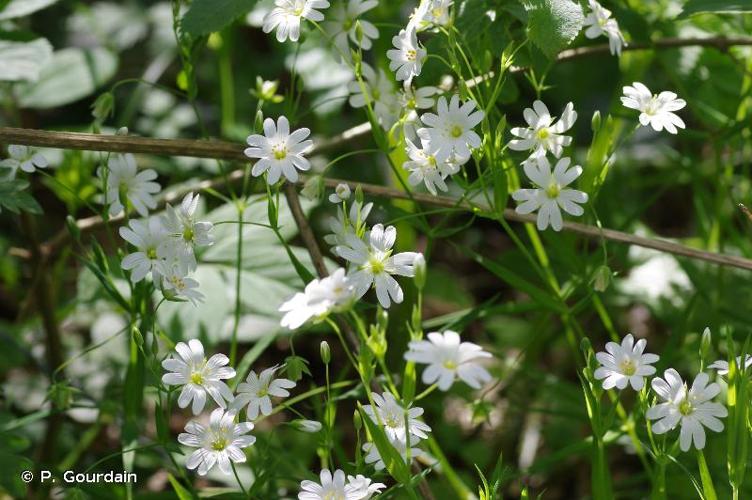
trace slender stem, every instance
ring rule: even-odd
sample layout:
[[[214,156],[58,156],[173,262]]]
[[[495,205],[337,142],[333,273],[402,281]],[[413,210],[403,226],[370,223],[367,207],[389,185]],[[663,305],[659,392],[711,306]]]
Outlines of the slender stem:
[[[238,205],[238,230],[237,234],[238,238],[236,258],[236,262],[235,301],[234,318],[230,351],[230,365],[233,367],[237,356],[237,337],[240,319],[241,297],[241,284],[243,249],[243,231],[244,227],[243,220],[245,208],[242,200]]]
[[[244,497],[248,498],[249,496],[240,479],[237,472],[235,465],[235,463],[231,461],[231,465],[233,472],[235,478],[242,492]]]

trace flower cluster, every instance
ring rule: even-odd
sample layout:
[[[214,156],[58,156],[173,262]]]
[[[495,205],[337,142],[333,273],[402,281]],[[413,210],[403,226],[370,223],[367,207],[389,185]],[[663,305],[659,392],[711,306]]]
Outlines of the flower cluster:
[[[162,377],[163,385],[181,387],[177,402],[180,408],[186,408],[190,403],[193,415],[199,414],[204,410],[208,396],[219,406],[210,413],[208,427],[193,419],[186,425],[185,432],[178,435],[178,441],[185,446],[197,448],[186,460],[186,467],[190,470],[197,469],[198,475],[204,475],[217,464],[222,472],[229,475],[231,471],[231,463],[241,463],[247,461],[243,449],[252,445],[257,438],[248,434],[254,427],[253,423],[260,414],[267,416],[273,411],[270,396],[282,398],[289,396],[287,389],[293,388],[296,384],[290,380],[273,378],[278,367],[267,368],[258,375],[251,370],[244,383],[239,384],[235,395],[224,381],[236,377],[235,369],[228,366],[229,358],[220,352],[207,359],[202,343],[195,338],[186,343],[180,342],[175,345],[175,354],[165,359],[161,364],[167,372]],[[244,406],[246,406],[246,416],[251,421],[235,422]]]
[[[512,193],[512,198],[520,203],[516,209],[517,213],[524,214],[538,212],[536,222],[539,230],[544,230],[549,226],[559,232],[563,226],[561,210],[575,216],[581,216],[584,211],[580,205],[587,202],[589,196],[581,191],[567,187],[581,175],[583,169],[577,165],[571,166],[571,158],[561,158],[564,147],[571,145],[572,137],[563,134],[572,128],[577,118],[577,114],[572,103],[568,103],[557,121],[552,117],[547,107],[542,101],[536,100],[533,104],[533,108],[526,108],[522,114],[529,127],[524,128],[520,127],[512,128],[511,132],[516,138],[509,142],[510,149],[520,151],[530,151],[530,156],[522,164],[525,174],[536,187],[528,189],[520,189]],[[550,152],[557,160],[553,170],[546,154]]]
[[[332,499],[353,500],[366,500],[371,498],[374,494],[378,494],[382,489],[387,486],[382,483],[373,483],[372,480],[361,475],[354,476],[348,475],[346,480],[344,471],[337,469],[333,473],[328,469],[322,469],[320,473],[320,483],[309,480],[302,481],[300,485],[302,490],[298,495],[298,500],[328,500]]]
[[[189,300],[194,303],[203,300],[204,296],[198,289],[199,283],[189,275],[197,269],[196,249],[213,245],[213,223],[198,220],[196,216],[199,200],[199,194],[187,193],[178,207],[167,204],[164,213],[157,215],[149,215],[149,211],[157,207],[155,196],[161,188],[155,181],[157,173],[149,168],[138,172],[135,157],[131,154],[119,154],[110,158],[107,167],[99,167],[98,174],[104,185],[104,203],[109,205],[109,216],[116,216],[124,211],[128,213],[131,207],[145,219],[131,219],[128,225],[119,229],[120,236],[128,243],[134,247],[134,251],[126,255],[121,262],[122,269],[129,271],[131,282],[136,283],[150,276],[155,285],[160,287],[165,298],[178,301]]]
[[[626,45],[625,39],[619,28],[618,22],[611,17],[611,11],[604,8],[597,0],[589,0],[589,6],[591,10],[585,18],[584,23],[586,37],[592,39],[596,38],[602,35],[607,37],[609,42],[609,47],[611,54],[620,56],[622,51],[622,47]]]
[[[674,368],[666,369],[663,377],[652,378],[651,386],[660,401],[646,410],[645,415],[647,419],[655,421],[652,425],[652,432],[656,434],[664,434],[680,426],[679,444],[682,451],[688,451],[692,444],[698,450],[704,448],[706,440],[704,426],[717,433],[723,430],[723,424],[719,419],[727,416],[727,409],[721,404],[710,401],[721,392],[718,383],[710,383],[707,373],[698,373],[690,388]],[[601,366],[594,371],[595,378],[603,380],[602,387],[607,390],[615,388],[622,390],[630,386],[637,392],[645,388],[645,378],[654,374],[657,370],[652,365],[660,359],[656,354],[644,353],[646,345],[645,338],[635,342],[632,335],[628,334],[620,343],[612,342],[606,343],[606,352],[597,352],[596,357]],[[710,366],[717,369],[722,375],[724,367],[722,360]],[[724,366],[728,374],[728,362]]]

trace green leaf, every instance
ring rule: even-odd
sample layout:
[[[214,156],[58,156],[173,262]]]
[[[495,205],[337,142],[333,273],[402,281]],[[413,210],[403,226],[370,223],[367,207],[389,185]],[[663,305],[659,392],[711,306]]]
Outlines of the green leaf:
[[[689,0],[684,6],[677,19],[682,19],[694,15],[704,13],[737,13],[752,12],[752,3],[748,0]]]
[[[115,54],[102,48],[87,49],[69,48],[54,52],[52,59],[42,68],[37,83],[19,84],[17,88],[16,97],[22,107],[40,109],[52,108],[68,104],[90,95],[99,87],[108,81],[114,75],[117,68],[117,58]]]
[[[9,81],[37,81],[44,66],[51,58],[53,50],[49,41],[43,37],[27,42],[0,40],[0,66],[3,70],[0,74],[0,80]]]
[[[24,190],[28,187],[28,182],[21,180],[0,181],[0,207],[3,207],[12,212],[17,214],[23,211],[35,214],[39,214],[43,213],[41,206],[36,201],[29,193]]]
[[[566,48],[577,35],[583,26],[584,18],[582,8],[577,4],[569,0],[536,0],[525,5],[528,12],[528,34],[531,41],[549,58],[554,58],[562,49]]]
[[[194,496],[171,474],[168,474],[168,479],[174,490],[179,500],[193,500]]]
[[[182,28],[188,33],[195,36],[205,35],[210,33],[219,31],[237,18],[249,12],[256,2],[256,0],[194,0],[190,8],[186,13],[181,22]]]
[[[362,405],[358,402],[358,408],[361,414],[362,420],[369,432],[374,444],[377,448],[380,456],[383,460],[387,470],[396,480],[402,484],[409,484],[411,476],[409,468],[398,451],[390,443],[384,431],[380,426],[373,422],[363,409]]]
[[[59,0],[11,0],[0,12],[0,20],[4,20],[27,16],[37,11],[45,8],[57,2]]]

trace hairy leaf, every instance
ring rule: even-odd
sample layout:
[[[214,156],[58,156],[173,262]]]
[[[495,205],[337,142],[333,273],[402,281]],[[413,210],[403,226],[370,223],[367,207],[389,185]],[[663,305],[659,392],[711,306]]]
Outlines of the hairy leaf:
[[[537,0],[526,5],[528,12],[528,34],[530,39],[547,57],[552,58],[556,56],[558,52],[567,47],[579,32],[583,25],[584,19],[582,8],[577,4],[569,0]]]

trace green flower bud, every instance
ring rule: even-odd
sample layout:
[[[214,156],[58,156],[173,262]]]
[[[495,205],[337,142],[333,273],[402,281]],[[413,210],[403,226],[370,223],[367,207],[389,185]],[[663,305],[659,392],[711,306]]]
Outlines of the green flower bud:
[[[355,410],[353,416],[353,421],[356,432],[363,428],[361,427],[363,426],[362,417],[359,410]]]
[[[591,121],[591,127],[593,132],[596,133],[600,130],[601,126],[601,115],[599,110],[596,110],[593,115]]]
[[[709,355],[712,343],[712,337],[711,330],[707,326],[703,332],[701,337],[700,348],[700,359],[706,359]]]
[[[604,292],[608,287],[611,281],[612,273],[611,269],[605,265],[600,265],[596,270],[593,277],[591,282],[595,291],[600,292]]]
[[[96,99],[92,106],[92,114],[96,120],[102,122],[108,118],[114,111],[114,95],[110,92],[105,92]]]
[[[320,344],[320,352],[321,358],[324,363],[328,365],[330,363],[331,359],[331,354],[330,347],[327,341],[323,340]]]
[[[420,290],[424,288],[426,281],[426,276],[427,272],[425,259],[422,253],[419,253],[414,260],[414,271],[415,273],[414,278],[416,287]]]

